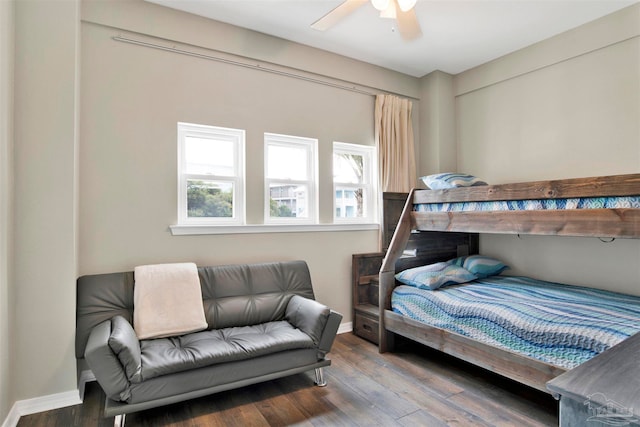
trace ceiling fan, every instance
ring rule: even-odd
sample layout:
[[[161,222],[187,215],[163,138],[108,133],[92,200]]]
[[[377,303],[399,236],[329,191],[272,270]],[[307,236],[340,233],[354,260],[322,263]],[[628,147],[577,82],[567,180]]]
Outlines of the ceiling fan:
[[[376,9],[380,11],[380,17],[385,18],[391,18],[396,20],[398,30],[404,40],[412,40],[421,36],[422,32],[415,13],[414,8],[417,0],[370,0],[372,4]],[[334,25],[339,21],[365,4],[370,2],[368,0],[346,0],[321,18],[312,24],[311,27],[320,31],[325,31]]]

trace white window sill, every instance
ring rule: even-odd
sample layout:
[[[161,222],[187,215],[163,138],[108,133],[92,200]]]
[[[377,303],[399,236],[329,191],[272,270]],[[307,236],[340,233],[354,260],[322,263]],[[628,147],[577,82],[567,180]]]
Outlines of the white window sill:
[[[328,232],[351,231],[378,230],[380,225],[376,223],[360,224],[355,224],[346,223],[342,224],[321,224],[277,225],[265,225],[261,224],[237,226],[211,225],[172,225],[169,227],[172,235],[195,235],[218,234],[240,234],[263,233],[310,232]]]

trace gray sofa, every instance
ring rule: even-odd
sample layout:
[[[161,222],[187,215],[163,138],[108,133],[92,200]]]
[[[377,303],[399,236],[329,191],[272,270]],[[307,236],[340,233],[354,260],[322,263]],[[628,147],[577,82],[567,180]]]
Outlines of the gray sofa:
[[[132,325],[133,314],[134,274],[129,272],[82,276],[77,281],[76,355],[80,371],[89,368],[106,394],[105,417],[115,416],[115,425],[124,424],[124,414],[177,402],[310,370],[315,370],[316,385],[325,385],[322,368],[332,363],[326,357],[335,338],[342,315],[315,301],[308,267],[304,260],[256,264],[199,267],[198,271],[208,329],[178,337],[138,340]]]

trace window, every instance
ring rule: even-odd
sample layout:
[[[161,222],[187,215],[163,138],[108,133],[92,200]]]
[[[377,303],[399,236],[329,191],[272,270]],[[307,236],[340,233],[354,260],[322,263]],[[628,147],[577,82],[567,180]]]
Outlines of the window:
[[[263,151],[264,159],[264,199],[262,208],[258,205],[247,206],[245,199],[247,182],[258,183],[261,179],[253,173],[248,178],[245,163],[245,130],[178,122],[177,126],[178,146],[178,223],[169,227],[173,235],[305,231],[366,230],[377,228],[376,197],[376,156],[375,147],[334,142],[332,156],[333,186],[325,196],[327,201],[332,197],[333,205],[322,207],[327,215],[333,209],[333,224],[319,224],[319,192],[318,139],[269,133],[264,133]],[[263,223],[246,224],[246,208],[251,208],[252,216],[263,209]]]
[[[179,175],[178,204],[178,218],[180,224],[216,224],[239,225],[244,223],[244,154],[245,134],[244,130],[233,129],[184,123],[178,123],[178,171]]]
[[[334,222],[376,222],[375,173],[375,147],[359,145],[338,142],[334,142],[333,149],[334,212]]]
[[[317,223],[317,210],[317,139],[265,133],[264,137],[265,145],[265,223]]]

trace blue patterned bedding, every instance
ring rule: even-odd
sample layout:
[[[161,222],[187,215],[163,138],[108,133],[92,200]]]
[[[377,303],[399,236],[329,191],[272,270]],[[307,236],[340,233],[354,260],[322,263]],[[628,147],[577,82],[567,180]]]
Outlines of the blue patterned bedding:
[[[438,328],[446,329],[482,342],[534,358],[567,369],[573,368],[634,334],[640,330],[640,297],[632,296],[588,288],[560,284],[523,277],[494,276],[458,285],[452,285],[433,291],[402,285],[395,288],[392,295],[392,311]]]
[[[640,209],[640,195],[637,196],[605,197],[592,197],[557,199],[545,199],[498,201],[466,202],[436,203],[427,203],[414,205],[414,211],[425,212],[472,212],[495,211],[538,210],[590,209],[598,209],[629,208]]]

